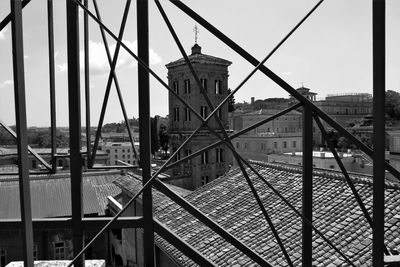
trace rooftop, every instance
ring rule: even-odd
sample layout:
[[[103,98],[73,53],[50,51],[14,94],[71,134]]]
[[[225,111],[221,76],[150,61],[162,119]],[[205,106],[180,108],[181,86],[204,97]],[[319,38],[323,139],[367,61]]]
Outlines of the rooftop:
[[[211,64],[224,66],[228,66],[232,64],[230,61],[220,58],[209,55],[203,54],[201,52],[201,47],[197,44],[195,44],[192,48],[192,54],[188,55],[188,57],[191,63],[206,64]],[[167,68],[178,67],[176,66],[186,65],[185,59],[183,58],[182,58],[175,61],[171,62],[167,64],[166,65]]]
[[[220,225],[270,262],[274,266],[286,266],[287,264],[240,170],[232,169],[225,175],[198,189],[184,198]],[[330,170],[314,170],[314,225],[357,266],[372,266],[372,231],[341,173]],[[153,189],[154,195],[155,217],[177,235],[219,266],[257,266],[254,262],[188,213],[159,192]],[[301,240],[302,226],[301,219],[272,192],[262,180],[251,173],[250,177],[295,266],[301,265]],[[253,162],[253,166],[298,210],[301,211],[302,188],[302,172],[301,168],[279,164]],[[385,239],[389,251],[400,251],[400,233],[398,225],[400,221],[400,186],[386,182]],[[321,237],[314,234],[314,266],[347,266],[343,258],[332,249]],[[352,175],[351,177],[370,215],[372,211],[372,184],[370,178],[362,175]],[[157,235],[156,239],[158,246],[182,266],[196,266],[196,264],[163,239]],[[141,181],[127,176],[117,178],[116,183],[133,195],[141,188]]]
[[[71,184],[69,172],[64,174],[44,175],[31,175],[30,178],[32,213],[32,218],[45,218],[71,216]],[[111,182],[120,176],[120,171],[103,171],[101,172],[84,173],[82,178],[83,190],[83,208],[84,214],[88,214],[105,215],[105,211],[107,207],[107,196],[114,196],[121,193],[121,189]],[[1,177],[0,182],[0,219],[15,219],[20,218],[19,189],[18,176],[11,176],[7,177]]]

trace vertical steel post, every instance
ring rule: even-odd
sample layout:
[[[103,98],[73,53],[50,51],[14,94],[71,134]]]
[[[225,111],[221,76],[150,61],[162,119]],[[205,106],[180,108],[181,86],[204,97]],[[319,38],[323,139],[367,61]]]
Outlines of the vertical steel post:
[[[313,154],[312,156],[313,148],[313,125],[312,110],[308,106],[304,106],[303,109],[303,145],[302,163],[303,173],[302,196],[302,212],[305,218],[307,218],[312,224],[313,206],[313,179],[312,175],[313,169]],[[312,227],[303,220],[302,233],[302,266],[312,266]]]
[[[83,214],[82,201],[82,170],[83,160],[81,156],[81,127],[80,92],[80,79],[79,56],[79,31],[78,8],[77,4],[74,1],[66,0],[67,14],[67,41],[68,63],[68,90],[69,112],[70,155],[71,189],[72,213],[72,225],[73,245],[74,255],[76,255],[82,250],[84,238],[82,228],[82,218]],[[84,266],[84,256],[82,255],[74,264],[75,267],[80,267]]]
[[[15,105],[16,123],[17,141],[18,153],[19,185],[20,203],[23,239],[23,250],[24,266],[33,266],[33,232],[31,206],[30,191],[28,157],[27,126],[26,109],[24,75],[24,63],[23,40],[22,15],[22,8],[20,0],[10,0],[12,28],[12,43],[13,63],[14,85]]]
[[[149,74],[147,70],[140,65],[139,64],[138,71],[139,111],[140,164],[141,169],[142,167],[142,181],[144,185],[151,177],[151,161],[150,154],[151,148],[150,129],[150,103],[149,80]],[[154,259],[154,236],[153,217],[152,196],[151,187],[149,187],[143,191],[143,207],[144,229],[144,236],[143,240],[144,244],[144,263],[146,267],[155,266]],[[137,1],[137,25],[138,47],[138,57],[147,65],[149,65],[149,45],[148,12],[148,0]]]
[[[56,109],[55,86],[55,75],[54,42],[53,17],[53,0],[48,0],[47,6],[48,10],[48,37],[49,59],[49,77],[50,99],[50,108],[51,130],[51,148],[52,172],[55,173],[57,168],[56,155],[57,151],[56,130]]]
[[[90,89],[89,56],[89,32],[88,19],[88,15],[85,11],[84,14],[84,49],[85,79],[85,103],[86,125],[86,143],[87,151],[86,166],[90,168],[91,158],[90,159],[91,152],[90,154],[91,148],[91,138],[90,133],[91,135],[90,126]],[[84,4],[88,9],[88,0],[84,0]]]
[[[384,260],[384,216],[385,170],[384,166],[385,162],[385,79],[385,0],[373,0],[373,119],[373,195],[373,266],[383,266]]]

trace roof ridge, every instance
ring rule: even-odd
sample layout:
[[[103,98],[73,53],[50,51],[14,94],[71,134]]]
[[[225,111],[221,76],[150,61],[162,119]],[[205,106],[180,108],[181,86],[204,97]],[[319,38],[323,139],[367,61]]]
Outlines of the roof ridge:
[[[302,173],[302,166],[286,163],[274,163],[262,161],[253,160],[249,160],[249,162],[257,165],[271,168],[283,171],[294,173]],[[341,171],[328,169],[318,168],[313,168],[313,174],[330,179],[346,181],[345,177]],[[354,182],[360,184],[364,184],[373,185],[372,176],[367,174],[357,173],[348,172],[350,179]],[[400,184],[388,181],[389,180],[385,179],[385,189],[395,189],[400,190]]]

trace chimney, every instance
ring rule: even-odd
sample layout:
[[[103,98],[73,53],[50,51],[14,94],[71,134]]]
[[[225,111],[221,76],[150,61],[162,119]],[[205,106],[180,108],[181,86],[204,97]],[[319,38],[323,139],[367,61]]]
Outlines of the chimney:
[[[255,100],[255,97],[251,97],[251,104],[254,104]]]

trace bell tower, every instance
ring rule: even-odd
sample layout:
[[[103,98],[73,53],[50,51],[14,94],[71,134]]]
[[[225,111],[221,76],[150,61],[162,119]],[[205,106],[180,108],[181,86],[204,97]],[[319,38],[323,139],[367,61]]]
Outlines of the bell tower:
[[[231,154],[225,146],[221,146],[214,148],[191,160],[181,164],[172,170],[173,184],[192,190],[209,182],[224,173],[232,162]],[[224,59],[208,55],[202,53],[202,49],[197,43],[191,48],[191,53],[188,57],[204,88],[213,106],[217,107],[228,94],[228,67],[232,63]],[[171,89],[183,99],[205,119],[212,112],[198,86],[184,59],[181,58],[166,65],[168,72],[168,82]],[[190,135],[199,126],[201,122],[175,95],[169,92],[169,123],[170,147],[174,153],[179,147]],[[179,159],[203,148],[219,140],[211,133],[207,127],[203,127],[191,142],[186,145],[176,158]],[[228,129],[228,106],[226,102],[217,113],[224,127]],[[211,118],[208,122],[208,125],[217,132],[221,131],[215,119]]]

